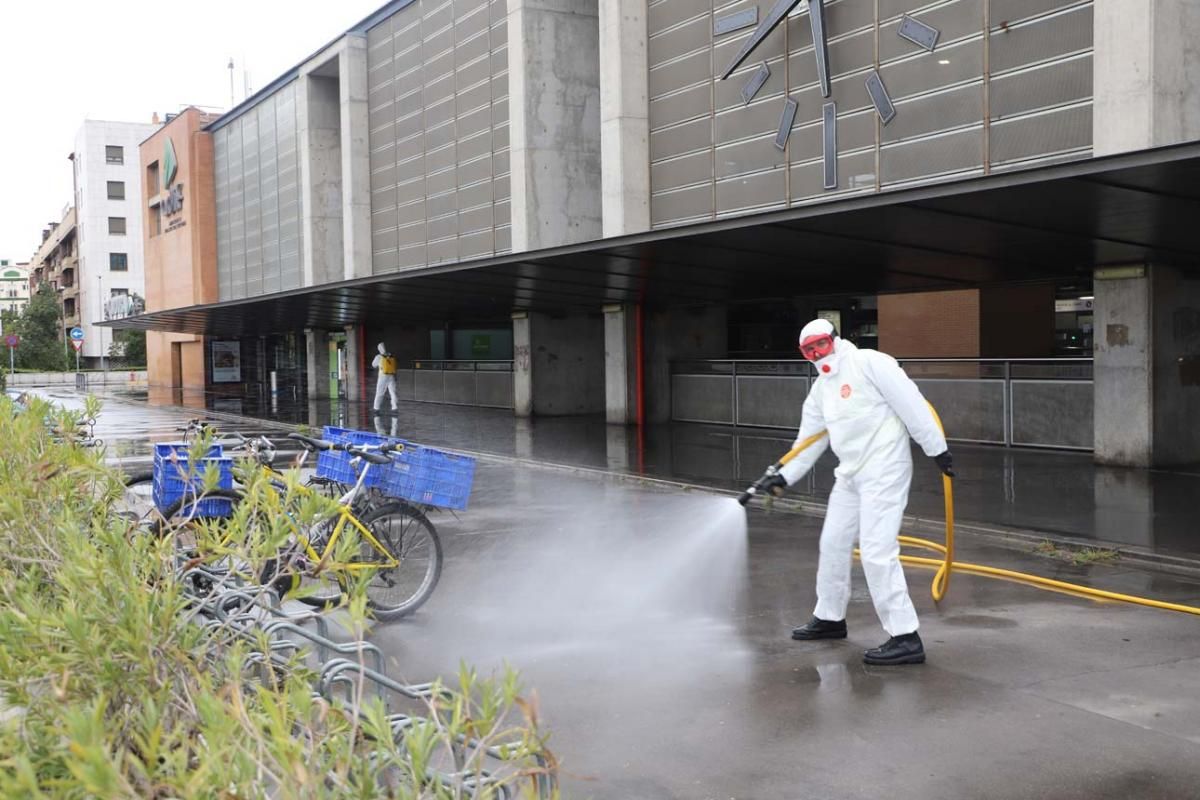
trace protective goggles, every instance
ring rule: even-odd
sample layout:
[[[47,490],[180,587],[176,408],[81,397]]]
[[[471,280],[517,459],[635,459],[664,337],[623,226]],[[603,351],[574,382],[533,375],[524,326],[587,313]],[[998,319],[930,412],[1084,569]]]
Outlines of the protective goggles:
[[[834,350],[834,342],[832,337],[827,334],[816,335],[809,337],[799,344],[799,350],[804,357],[808,360],[814,362],[818,361],[830,355]]]

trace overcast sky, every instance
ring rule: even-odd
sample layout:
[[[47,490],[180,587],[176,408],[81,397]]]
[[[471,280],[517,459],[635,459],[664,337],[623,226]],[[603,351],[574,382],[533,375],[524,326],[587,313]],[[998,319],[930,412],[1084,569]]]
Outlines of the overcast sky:
[[[230,106],[229,59],[235,59],[236,100],[243,99],[243,65],[247,69],[252,93],[384,4],[386,0],[117,0],[0,0],[0,52],[5,66],[0,91],[0,258],[29,261],[48,222],[59,220],[73,193],[69,156],[76,132],[84,119],[149,122],[154,111],[162,115],[190,104],[224,110]]]

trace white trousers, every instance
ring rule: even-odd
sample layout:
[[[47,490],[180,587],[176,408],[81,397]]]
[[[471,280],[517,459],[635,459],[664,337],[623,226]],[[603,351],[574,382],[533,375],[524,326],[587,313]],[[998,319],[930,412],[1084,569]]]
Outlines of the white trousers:
[[[833,621],[844,620],[850,596],[852,554],[856,538],[859,542],[863,569],[878,618],[889,637],[915,632],[920,625],[908,592],[905,576],[900,562],[898,537],[912,477],[912,462],[906,451],[902,458],[877,468],[866,468],[851,478],[838,478],[830,496],[819,545],[819,559],[816,588],[818,600],[814,613],[819,619]]]
[[[391,410],[396,411],[398,406],[395,377],[390,375],[380,375],[378,380],[373,409],[379,412],[385,394],[390,394],[391,406]]]

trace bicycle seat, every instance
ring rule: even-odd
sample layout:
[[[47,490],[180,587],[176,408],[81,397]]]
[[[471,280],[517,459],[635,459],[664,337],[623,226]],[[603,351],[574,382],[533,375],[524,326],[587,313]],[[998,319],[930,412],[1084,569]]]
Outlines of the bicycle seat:
[[[307,449],[314,451],[326,451],[334,448],[334,444],[330,442],[320,439],[293,432],[288,434],[288,438],[299,442]]]
[[[388,456],[376,451],[371,451],[351,445],[345,445],[344,448],[346,452],[354,456],[359,457],[371,464],[378,465],[383,465],[390,464],[391,460]]]

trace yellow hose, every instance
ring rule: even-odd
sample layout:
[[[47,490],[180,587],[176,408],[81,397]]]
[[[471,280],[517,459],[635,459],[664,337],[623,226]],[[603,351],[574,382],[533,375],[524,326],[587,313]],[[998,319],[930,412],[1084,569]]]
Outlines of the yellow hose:
[[[898,538],[902,546],[918,547],[940,553],[942,557],[936,558],[908,555],[899,556],[902,563],[936,569],[930,593],[935,602],[940,602],[946,595],[952,570],[1022,583],[1046,590],[1060,592],[1099,601],[1116,601],[1200,616],[1200,607],[1178,604],[1098,589],[1021,572],[954,560],[954,515],[952,478],[942,475],[945,515],[945,544],[902,534]],[[779,460],[779,466],[786,464],[828,433],[821,431],[800,443]],[[930,407],[939,428],[944,433],[941,420],[931,403]],[[859,550],[853,552],[858,556]]]

